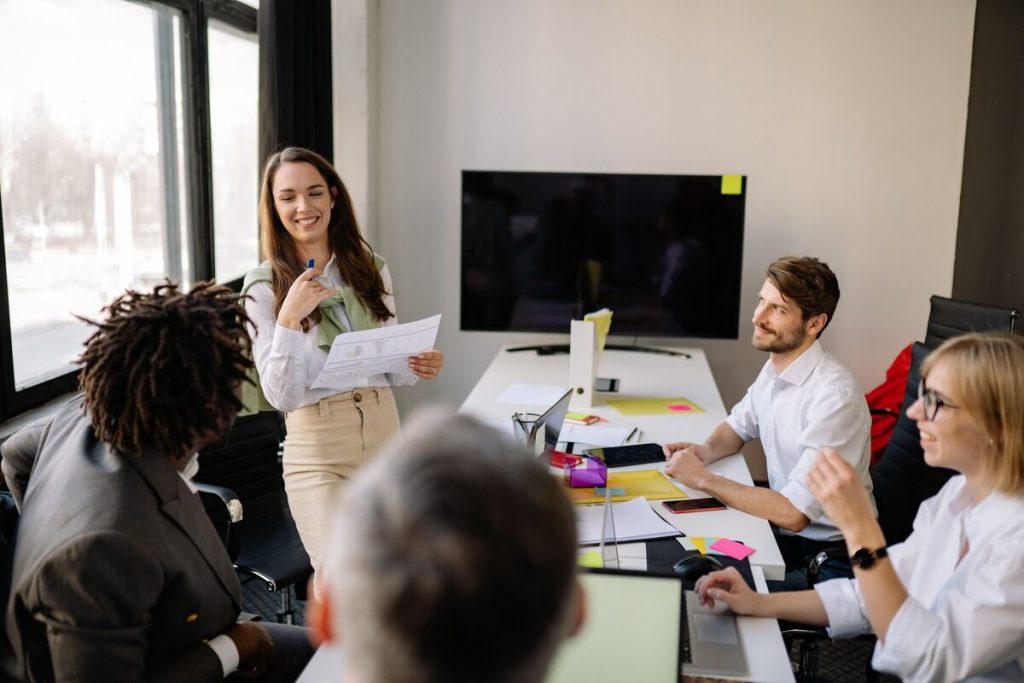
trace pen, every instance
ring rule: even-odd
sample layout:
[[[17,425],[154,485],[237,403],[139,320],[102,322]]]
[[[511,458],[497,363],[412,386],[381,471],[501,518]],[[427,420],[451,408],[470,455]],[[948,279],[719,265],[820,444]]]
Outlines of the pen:
[[[630,434],[626,437],[625,441],[627,442],[631,440],[634,435],[638,435],[639,431],[639,427],[634,427]]]
[[[311,258],[307,260],[307,269],[311,269],[314,268],[314,260],[315,259]]]

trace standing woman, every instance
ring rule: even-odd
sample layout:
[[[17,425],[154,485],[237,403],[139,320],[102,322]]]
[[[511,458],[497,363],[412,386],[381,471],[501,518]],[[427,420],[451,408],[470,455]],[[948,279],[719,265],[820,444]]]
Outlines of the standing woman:
[[[431,349],[409,359],[409,374],[381,374],[353,381],[351,386],[338,389],[311,389],[311,385],[324,366],[333,340],[339,334],[397,324],[391,278],[383,258],[375,254],[359,232],[349,195],[336,170],[321,155],[303,148],[289,147],[268,157],[262,178],[259,206],[263,264],[247,273],[242,291],[250,296],[245,307],[254,324],[253,353],[263,397],[247,397],[247,408],[276,409],[285,413],[287,429],[283,461],[284,479],[291,512],[315,571],[323,554],[321,544],[330,510],[356,470],[375,454],[382,442],[400,429],[391,384],[413,384],[417,378],[433,380],[443,367],[443,352]]]
[[[817,584],[814,590],[766,595],[751,592],[734,568],[709,574],[698,581],[697,590],[703,601],[722,600],[738,613],[780,618],[829,627],[832,637],[843,637],[871,630],[879,637],[871,662],[876,670],[892,673],[907,681],[1024,681],[1024,481],[1024,336],[977,332],[947,340],[924,361],[918,399],[907,409],[907,415],[917,422],[926,463],[958,471],[935,496],[920,505],[912,534],[902,543],[888,547],[858,475],[834,451],[825,448],[807,477],[808,486],[843,533],[853,563],[856,580],[836,579]]]

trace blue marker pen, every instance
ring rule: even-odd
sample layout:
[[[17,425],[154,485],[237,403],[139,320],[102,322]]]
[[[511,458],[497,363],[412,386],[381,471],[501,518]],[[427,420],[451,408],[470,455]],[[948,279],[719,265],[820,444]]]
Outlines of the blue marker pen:
[[[314,268],[314,260],[315,259],[311,258],[307,260],[307,269],[311,269]]]

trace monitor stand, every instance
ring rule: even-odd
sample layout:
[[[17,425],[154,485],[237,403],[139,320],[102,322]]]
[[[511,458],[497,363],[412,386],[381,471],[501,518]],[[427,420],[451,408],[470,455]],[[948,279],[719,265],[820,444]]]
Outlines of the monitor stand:
[[[691,358],[691,355],[684,352],[649,347],[612,344],[607,344],[604,348],[605,350],[628,351],[657,354],[678,357]],[[553,344],[549,345],[532,345],[506,348],[507,352],[535,351],[539,355],[569,354],[569,344]]]

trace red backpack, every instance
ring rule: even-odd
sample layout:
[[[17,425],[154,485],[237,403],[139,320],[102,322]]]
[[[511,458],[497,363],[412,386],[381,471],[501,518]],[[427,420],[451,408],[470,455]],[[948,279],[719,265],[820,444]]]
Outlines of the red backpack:
[[[911,345],[907,345],[896,357],[886,372],[886,380],[866,394],[866,400],[871,413],[872,422],[871,429],[871,465],[875,465],[881,458],[896,425],[904,397],[911,364]]]

